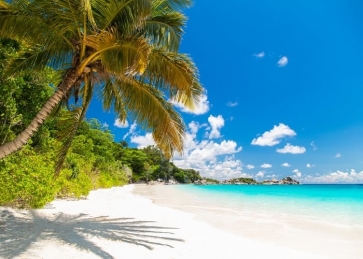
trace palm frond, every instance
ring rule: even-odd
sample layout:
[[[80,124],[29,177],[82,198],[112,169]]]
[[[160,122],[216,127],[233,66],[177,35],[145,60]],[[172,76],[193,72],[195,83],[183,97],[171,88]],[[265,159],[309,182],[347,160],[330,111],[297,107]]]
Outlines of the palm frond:
[[[80,125],[84,118],[89,105],[91,101],[93,90],[93,84],[92,80],[86,74],[85,82],[82,89],[82,106],[74,109],[70,111],[63,111],[63,114],[61,114],[58,124],[59,129],[58,134],[58,138],[62,143],[62,144],[58,152],[57,160],[55,164],[55,177],[57,177],[63,165],[66,158],[72,142]]]
[[[149,39],[151,43],[157,46],[165,46],[168,50],[173,51],[177,51],[180,43],[183,32],[182,26],[185,26],[186,18],[184,15],[178,12],[168,12],[156,10],[153,10],[149,18],[148,18],[142,31],[145,37]]]
[[[190,0],[152,0],[152,3],[154,8],[165,9],[174,10],[178,11],[183,8],[188,8],[192,6],[193,2]]]
[[[194,64],[188,56],[172,52],[159,48],[154,48],[150,53],[148,66],[143,76],[144,81],[161,89],[169,91],[170,98],[182,103],[184,105],[193,108],[194,104],[198,102],[203,93],[203,88],[199,82],[197,69]]]
[[[93,54],[81,64],[80,70],[81,70],[88,65],[96,60],[100,60],[106,71],[113,74],[142,74],[145,70],[147,66],[149,51],[150,53],[150,47],[148,43],[145,39],[138,37],[133,37],[119,40],[116,30],[112,29],[109,31],[103,31],[95,35],[91,35],[87,37],[86,44],[96,51]]]
[[[103,98],[103,108],[108,111],[113,107],[114,110],[121,122],[125,122],[127,115],[121,92],[120,91],[119,87],[111,80],[107,80],[103,88],[102,94]]]
[[[86,16],[88,21],[93,28],[96,28],[96,25],[95,20],[93,16],[93,14],[91,0],[81,0],[81,6],[82,10]],[[96,3],[98,2],[96,1],[92,1]]]
[[[3,1],[0,1],[0,11],[6,11],[9,7],[7,3]]]
[[[98,19],[98,24],[100,29],[105,30],[113,27],[117,28],[119,34],[128,35],[136,30],[134,29],[140,27],[143,23],[146,17],[150,14],[151,10],[151,0],[119,0],[117,1],[103,1],[107,4],[102,5],[98,5],[98,9],[93,9],[98,15],[96,19]]]
[[[58,134],[58,138],[62,143],[62,147],[58,150],[57,159],[55,165],[55,177],[58,176],[61,169],[67,156],[69,150],[71,146],[72,141],[79,126],[82,116],[84,110],[83,107],[78,107],[71,111],[64,111],[59,118],[58,126],[59,128]]]
[[[52,1],[52,8],[49,8],[49,1],[33,1],[29,2],[25,1],[17,1],[12,5],[10,5],[6,12],[0,15],[0,37],[5,37],[14,39],[22,43],[32,47],[37,46],[41,46],[45,49],[52,45],[57,46],[67,44],[71,49],[73,46],[69,39],[74,37],[77,32],[79,22],[74,23],[72,14],[64,14],[64,12],[54,10],[54,5],[59,1]],[[60,17],[64,17],[64,19],[59,19]]]
[[[121,80],[115,81],[119,89],[119,94],[123,98],[123,102],[127,111],[130,111],[136,122],[147,130],[151,130],[155,141],[162,151],[170,158],[174,150],[181,153],[183,148],[183,141],[185,129],[185,126],[180,115],[175,111],[170,103],[164,99],[163,93],[150,85],[134,79],[126,78],[126,77]]]
[[[47,66],[54,68],[52,69],[57,69],[61,68],[65,64],[70,62],[71,50],[68,45],[65,45],[63,41],[60,44],[51,48],[45,49],[42,47],[24,48],[19,54],[17,58],[11,60],[8,65],[6,69],[5,74],[9,75],[13,75],[15,73],[20,73],[25,70],[30,71],[39,71],[43,70]],[[63,42],[63,46],[61,45]]]

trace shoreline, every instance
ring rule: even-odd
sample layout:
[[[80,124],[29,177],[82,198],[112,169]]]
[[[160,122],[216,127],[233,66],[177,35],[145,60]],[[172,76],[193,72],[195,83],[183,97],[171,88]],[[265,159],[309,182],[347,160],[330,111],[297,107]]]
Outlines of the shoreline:
[[[238,235],[216,228],[205,222],[196,219],[195,214],[156,204],[151,200],[134,193],[135,185],[127,185],[122,187],[92,191],[87,199],[75,201],[57,200],[47,205],[44,209],[32,210],[17,210],[0,207],[0,258],[145,258],[171,258],[175,259],[190,258],[231,258],[287,258],[329,258],[284,246],[274,245]]]

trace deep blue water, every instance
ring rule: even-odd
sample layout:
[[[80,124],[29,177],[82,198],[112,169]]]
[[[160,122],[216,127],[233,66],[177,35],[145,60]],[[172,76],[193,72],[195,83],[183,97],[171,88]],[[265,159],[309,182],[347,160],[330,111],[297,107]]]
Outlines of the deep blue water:
[[[212,206],[231,209],[238,211],[248,211],[283,213],[309,217],[314,217],[330,221],[334,223],[339,223],[363,226],[363,185],[317,185],[312,185],[207,185],[203,186],[187,185],[180,185],[178,188],[189,195],[198,206]]]

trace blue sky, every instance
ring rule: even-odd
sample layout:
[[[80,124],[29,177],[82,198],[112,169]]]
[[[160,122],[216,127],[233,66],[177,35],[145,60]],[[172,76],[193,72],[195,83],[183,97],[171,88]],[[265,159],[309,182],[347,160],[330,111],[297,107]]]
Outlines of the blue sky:
[[[192,8],[184,11],[189,18],[180,51],[191,56],[199,69],[201,81],[207,92],[199,107],[194,113],[186,112],[180,107],[175,107],[181,112],[188,127],[183,157],[175,156],[172,161],[181,168],[193,168],[200,171],[201,175],[221,179],[236,177],[252,177],[259,180],[292,176],[304,183],[363,183],[363,48],[362,17],[363,2],[358,0],[260,0],[246,1],[232,0],[222,5],[204,0],[197,0]],[[107,124],[117,140],[125,139],[133,147],[142,147],[153,143],[151,135],[143,131],[131,121],[124,125],[116,124],[113,113],[102,113],[99,103],[93,102],[87,117],[95,117]]]

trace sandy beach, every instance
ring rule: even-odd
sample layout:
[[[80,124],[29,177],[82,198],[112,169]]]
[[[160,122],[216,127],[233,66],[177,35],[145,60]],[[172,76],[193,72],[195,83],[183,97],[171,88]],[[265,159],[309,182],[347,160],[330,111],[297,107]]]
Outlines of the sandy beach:
[[[27,211],[0,207],[0,258],[7,258],[156,258],[210,258],[315,258],[334,258],[315,253],[249,238],[216,227],[197,218],[194,214],[155,204],[151,200],[134,193],[135,186],[128,185],[122,187],[92,191],[87,199],[74,201],[68,200],[57,200],[48,205],[43,209]]]

